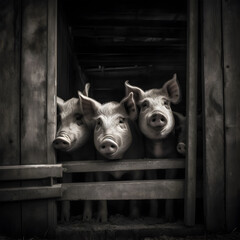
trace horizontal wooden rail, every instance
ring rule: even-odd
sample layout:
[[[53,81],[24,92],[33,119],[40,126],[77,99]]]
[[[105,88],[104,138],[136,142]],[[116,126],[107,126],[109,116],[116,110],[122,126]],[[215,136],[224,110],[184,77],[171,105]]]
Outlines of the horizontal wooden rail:
[[[0,180],[20,180],[37,179],[41,179],[51,177],[62,177],[62,164],[44,164],[40,165],[25,165],[5,166],[1,166],[0,169]]]
[[[178,158],[180,159],[141,159],[119,160],[92,160],[84,161],[64,162],[63,164],[64,172],[70,173],[77,172],[99,172],[118,171],[139,170],[162,169],[173,169],[184,168],[185,166],[185,159]]]
[[[102,182],[73,183],[68,183],[62,184],[62,198],[59,200],[117,200],[140,199],[182,199],[184,196],[184,180],[140,180],[138,181],[124,181]]]
[[[10,188],[6,188],[0,189],[0,202],[5,201],[15,201],[28,200],[41,199],[45,199],[61,197],[62,195],[61,184],[56,184],[58,185],[49,186],[45,186],[39,187],[41,186],[31,187],[26,187]]]

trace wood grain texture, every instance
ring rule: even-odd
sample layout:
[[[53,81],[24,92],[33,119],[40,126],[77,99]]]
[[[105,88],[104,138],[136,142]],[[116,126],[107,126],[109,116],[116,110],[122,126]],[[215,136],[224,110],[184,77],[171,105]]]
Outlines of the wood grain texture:
[[[20,164],[20,110],[19,106],[20,96],[20,54],[21,32],[21,10],[20,1],[15,0],[4,1],[0,1],[0,48],[0,114],[1,118],[0,123],[0,165],[15,165]],[[14,236],[19,236],[21,233],[21,203],[5,203],[0,205],[0,233],[10,234]],[[1,187],[17,187],[21,184],[17,182],[12,182],[10,183],[1,183]]]
[[[240,22],[240,2],[237,0],[232,0],[230,1],[222,1],[223,45],[223,57],[224,61],[223,65],[224,73],[224,95],[225,117],[225,138],[226,144],[225,144],[226,188],[226,226],[228,231],[232,231],[236,227],[237,227],[240,221],[240,183],[239,179],[240,165],[240,106],[239,98],[240,80],[240,70],[239,66],[240,62],[240,34],[239,30]]]
[[[206,228],[210,231],[216,231],[223,230],[225,225],[225,198],[224,179],[225,175],[224,162],[224,117],[223,94],[222,54],[221,9],[221,0],[215,0],[211,1],[205,0],[203,2],[203,56],[203,92],[204,114],[204,156],[204,199]]]
[[[112,161],[96,160],[91,160],[83,161],[85,160],[70,162],[63,162],[63,167],[64,171],[68,173],[77,172],[97,172],[118,171],[135,170],[158,169],[183,168],[185,167],[185,163],[184,159],[132,159],[130,160],[116,160]]]
[[[49,164],[47,165],[24,165],[6,166],[0,167],[0,181],[5,180],[3,181],[10,180],[19,180],[36,179],[40,179],[52,177],[62,177],[62,166],[61,164],[57,164],[53,165]]]
[[[48,62],[47,71],[47,75],[48,79],[47,84],[47,128],[46,132],[47,136],[47,160],[48,164],[56,164],[56,159],[55,152],[52,145],[52,141],[54,140],[56,131],[57,124],[56,117],[57,113],[56,112],[57,106],[56,108],[57,85],[57,17],[58,15],[57,10],[57,6],[58,0],[48,0],[48,33],[48,53],[47,64]],[[54,238],[55,234],[55,230],[57,226],[57,208],[55,200],[48,200],[48,237]]]
[[[10,201],[8,202],[15,201],[30,200],[41,199],[45,199],[61,197],[62,192],[61,191],[61,184],[57,184],[52,186],[32,187],[8,188],[2,189],[0,189],[0,201]]]
[[[187,151],[186,156],[185,179],[185,188],[184,211],[184,219],[186,226],[194,226],[195,222],[196,196],[196,169],[197,147],[197,92],[198,70],[198,10],[198,1],[192,0],[188,0],[188,34],[187,41],[188,39],[187,58],[187,89],[186,91],[187,95],[186,99],[187,105]]]
[[[21,59],[22,63],[21,68],[22,79],[21,84],[21,154],[22,164],[40,164],[55,163],[54,154],[51,144],[51,140],[54,136],[56,117],[55,109],[56,103],[55,95],[56,89],[56,63],[54,57],[56,53],[56,47],[55,24],[54,20],[56,20],[53,15],[48,15],[55,13],[57,9],[51,9],[52,2],[45,0],[38,1],[30,0],[22,0],[22,52]],[[35,235],[41,237],[45,237],[52,225],[56,216],[54,208],[54,203],[46,200],[22,202],[22,227],[23,235],[27,236],[31,236]],[[41,186],[48,184],[47,180],[42,180],[37,182],[24,182],[22,187]]]
[[[118,200],[141,199],[182,199],[184,196],[184,180],[151,180],[143,181],[125,181],[103,182],[97,182],[75,183],[66,183],[62,184],[62,188],[63,194],[61,200]]]

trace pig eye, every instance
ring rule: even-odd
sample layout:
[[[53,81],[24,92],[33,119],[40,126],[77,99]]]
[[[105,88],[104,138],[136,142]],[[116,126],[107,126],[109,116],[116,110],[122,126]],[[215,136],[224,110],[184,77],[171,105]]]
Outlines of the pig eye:
[[[79,126],[83,124],[82,117],[82,115],[80,114],[76,114],[75,117],[77,125],[79,125]]]
[[[169,101],[166,99],[163,100],[163,104],[166,108],[170,109]]]
[[[101,118],[97,119],[96,125],[99,126],[101,126],[101,119],[99,119]]]
[[[149,106],[149,103],[146,99],[141,105],[141,109],[144,110]]]
[[[125,118],[120,117],[119,120],[120,125],[121,124],[125,122]]]

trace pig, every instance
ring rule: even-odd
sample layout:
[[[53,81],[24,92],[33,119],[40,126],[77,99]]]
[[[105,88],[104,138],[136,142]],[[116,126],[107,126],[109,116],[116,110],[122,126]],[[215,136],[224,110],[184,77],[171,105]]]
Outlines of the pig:
[[[53,142],[53,147],[58,150],[68,154],[61,154],[60,157],[64,156],[63,159],[65,160],[69,158],[69,160],[93,159],[95,157],[88,154],[94,152],[94,147],[92,139],[92,130],[91,123],[85,119],[81,110],[79,98],[72,98],[66,101],[62,100],[61,98],[57,97],[58,117],[58,129],[55,138]],[[70,215],[70,201],[63,201],[62,204],[61,221],[69,221]],[[87,220],[91,219],[91,206],[89,201],[84,201],[84,208],[83,219]],[[63,182],[72,182],[71,174],[66,174],[63,178]],[[90,85],[88,82],[85,86],[83,93],[84,95],[88,96]],[[91,174],[86,174],[86,179],[84,180],[90,181],[92,178]]]
[[[176,145],[176,139],[174,133],[175,119],[171,107],[171,103],[176,104],[180,101],[181,98],[179,85],[177,81],[177,77],[175,73],[172,78],[165,83],[160,89],[152,89],[144,92],[140,87],[132,86],[126,80],[125,87],[126,95],[133,92],[136,103],[139,108],[139,113],[138,122],[140,130],[145,137],[145,144],[146,156],[150,158],[174,158],[178,156]],[[172,200],[166,200],[165,213],[166,218],[169,222],[173,220],[173,204]],[[150,215],[156,218],[158,210],[158,204],[156,200],[151,200],[150,209]],[[146,171],[147,179],[151,178],[156,179],[156,171]],[[174,178],[176,172],[173,170],[166,170],[166,178]]]
[[[175,119],[176,124],[175,128],[176,134],[175,132],[177,139],[177,146],[176,144],[177,151],[180,155],[185,156],[186,156],[186,128],[187,126],[186,117],[180,113],[176,112],[173,112]]]
[[[134,122],[137,116],[137,108],[133,97],[133,93],[131,93],[120,102],[110,102],[103,104],[100,103],[91,98],[85,96],[79,92],[79,97],[81,101],[83,114],[89,119],[95,119],[94,140],[94,145],[98,152],[104,159],[117,160],[124,158],[143,158],[143,145],[142,138],[139,131],[136,129],[136,125]],[[98,214],[98,221],[103,222],[107,221],[107,201],[99,201]],[[138,217],[138,209],[136,205],[136,201],[130,201],[130,217]],[[125,172],[121,171],[119,172],[111,172],[110,174],[117,179],[120,179]],[[96,175],[99,182],[107,179],[108,174],[100,173]],[[132,179],[141,179],[141,172],[137,171],[132,174]]]

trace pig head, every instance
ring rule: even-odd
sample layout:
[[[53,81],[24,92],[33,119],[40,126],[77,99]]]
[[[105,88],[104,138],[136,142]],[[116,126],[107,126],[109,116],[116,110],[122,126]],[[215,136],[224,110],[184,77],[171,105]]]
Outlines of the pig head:
[[[174,74],[172,79],[171,79],[164,84],[162,88],[158,89],[152,89],[144,92],[141,88],[135,86],[131,86],[126,80],[125,85],[126,92],[127,96],[131,91],[134,95],[135,102],[139,107],[139,127],[142,133],[149,139],[156,140],[160,140],[165,138],[173,131],[175,123],[173,113],[171,109],[171,103],[176,104],[180,101],[180,89],[177,80],[176,74]]]
[[[80,91],[79,96],[83,113],[90,122],[93,118],[95,124],[94,133],[94,143],[97,150],[101,155],[108,159],[121,159],[126,151],[130,146],[132,142],[132,136],[130,128],[128,121],[129,119],[134,120],[137,116],[137,111],[135,102],[133,97],[133,93],[131,93],[120,102],[112,102],[101,104],[93,99],[83,95]]]
[[[61,98],[57,97],[58,117],[58,128],[55,139],[53,143],[54,148],[62,151],[69,152],[73,151],[80,147],[84,145],[89,138],[91,130],[91,124],[85,119],[81,110],[80,102],[78,98],[72,98],[66,101],[62,100]],[[89,88],[89,84],[86,84],[83,94],[88,95]]]

